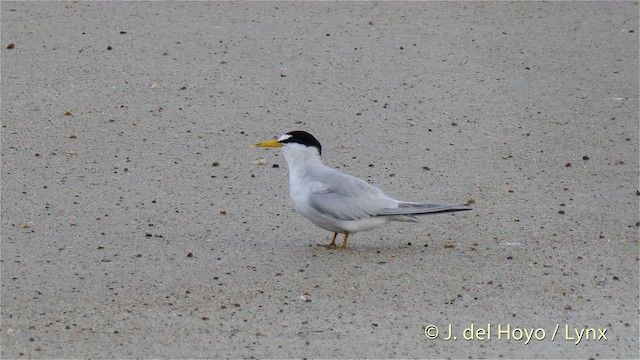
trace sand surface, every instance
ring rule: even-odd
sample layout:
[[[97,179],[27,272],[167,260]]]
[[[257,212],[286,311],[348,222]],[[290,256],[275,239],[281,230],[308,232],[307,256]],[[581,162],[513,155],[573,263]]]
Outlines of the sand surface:
[[[1,358],[36,358],[373,357],[380,358],[638,358],[639,201],[638,126],[638,2],[409,3],[33,2],[1,2],[2,209],[1,232]],[[297,129],[309,131],[322,142],[324,163],[370,181],[396,198],[442,203],[476,201],[473,212],[432,216],[417,224],[400,223],[352,236],[348,251],[330,251],[315,244],[329,241],[330,232],[314,227],[292,209],[288,198],[287,165],[277,150],[250,148],[251,144]]]

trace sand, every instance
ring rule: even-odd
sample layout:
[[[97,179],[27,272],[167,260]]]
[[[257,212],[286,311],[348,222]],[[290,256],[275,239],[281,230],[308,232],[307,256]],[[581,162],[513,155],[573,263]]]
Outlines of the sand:
[[[638,2],[409,3],[33,2],[1,2],[2,129],[1,358],[352,358],[639,358],[638,155]],[[428,217],[418,224],[400,223],[353,235],[346,251],[327,250],[315,244],[328,242],[331,234],[310,224],[289,205],[286,162],[277,150],[250,148],[252,144],[292,130],[308,130],[322,142],[324,163],[372,182],[396,198],[446,203],[476,200],[474,211]]]

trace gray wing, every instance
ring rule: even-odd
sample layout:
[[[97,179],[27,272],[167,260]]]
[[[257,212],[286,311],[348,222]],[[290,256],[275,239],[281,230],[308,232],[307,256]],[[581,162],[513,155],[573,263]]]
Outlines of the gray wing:
[[[379,215],[383,209],[397,206],[398,202],[384,194],[381,190],[360,179],[339,172],[332,169],[329,171],[310,177],[313,185],[312,192],[309,199],[309,205],[318,212],[335,219],[344,220],[355,220]]]
[[[383,216],[406,215],[413,215],[428,214],[448,212],[455,212],[459,211],[472,210],[472,206],[465,204],[458,204],[454,205],[438,204],[417,203],[409,202],[400,202],[397,207],[389,208],[383,208],[377,215]]]

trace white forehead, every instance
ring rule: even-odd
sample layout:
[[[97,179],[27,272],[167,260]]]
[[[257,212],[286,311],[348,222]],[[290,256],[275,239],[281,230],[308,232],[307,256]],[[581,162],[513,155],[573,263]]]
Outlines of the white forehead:
[[[286,134],[283,135],[279,137],[278,142],[281,142],[286,140],[292,137],[292,135]]]

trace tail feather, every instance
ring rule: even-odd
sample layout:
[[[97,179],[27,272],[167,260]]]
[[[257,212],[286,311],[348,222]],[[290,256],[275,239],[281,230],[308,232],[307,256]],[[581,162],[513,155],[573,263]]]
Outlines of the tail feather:
[[[454,205],[438,204],[415,203],[409,202],[401,202],[397,208],[384,208],[376,215],[381,216],[415,215],[421,215],[441,213],[454,212],[472,210],[471,206],[467,204],[458,204]]]

